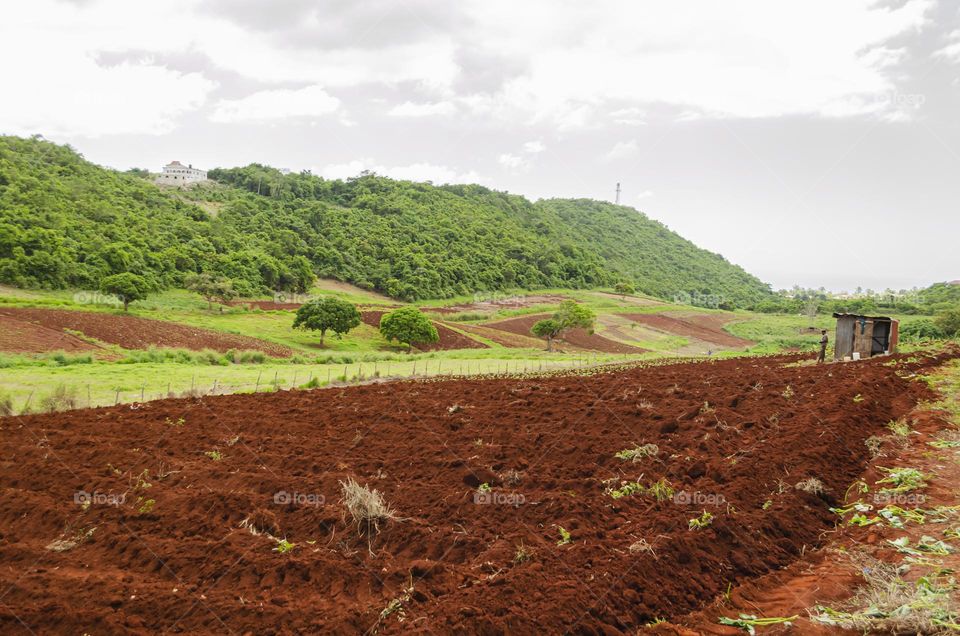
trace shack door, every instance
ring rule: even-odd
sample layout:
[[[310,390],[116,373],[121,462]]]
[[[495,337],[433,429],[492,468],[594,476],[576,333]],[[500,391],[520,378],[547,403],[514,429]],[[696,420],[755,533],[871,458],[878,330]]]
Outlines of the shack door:
[[[857,318],[854,322],[854,352],[859,352],[861,359],[866,359],[871,356],[873,345],[873,335],[874,323],[871,319]]]

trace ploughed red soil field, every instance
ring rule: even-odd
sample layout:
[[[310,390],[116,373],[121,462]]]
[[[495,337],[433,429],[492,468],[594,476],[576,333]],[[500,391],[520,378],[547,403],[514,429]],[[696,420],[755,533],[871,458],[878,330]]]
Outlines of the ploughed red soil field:
[[[439,341],[435,343],[415,346],[416,349],[423,351],[488,348],[486,344],[477,341],[437,322],[433,321],[439,336]],[[380,320],[386,311],[363,311],[361,315],[363,322],[379,329]]]
[[[80,332],[103,342],[115,344],[127,349],[145,349],[151,347],[187,348],[194,350],[211,349],[222,352],[230,350],[257,350],[275,357],[288,357],[293,354],[292,350],[285,346],[245,336],[230,334],[168,322],[112,313],[77,311],[53,309],[0,307],[0,315],[27,322],[31,322],[48,329],[61,331],[67,329]]]
[[[51,329],[31,322],[0,314],[0,351],[16,353],[40,353],[52,351],[63,351],[73,353],[82,352],[99,351],[100,348],[60,329]]]
[[[560,342],[565,343],[577,348],[608,353],[642,353],[647,350],[605,338],[596,334],[590,334],[584,329],[573,329],[566,332]],[[531,335],[530,329],[538,321],[549,317],[549,314],[533,314],[484,324],[483,326],[515,334],[527,336]]]
[[[735,584],[788,565],[821,541],[837,517],[829,511],[869,462],[864,440],[931,395],[923,383],[901,377],[939,361],[927,358],[885,366],[890,357],[849,364],[786,366],[797,357],[768,357],[650,366],[589,375],[403,382],[321,390],[164,400],[138,405],[0,419],[0,633],[216,633],[631,634],[655,618],[675,619],[700,608]],[[396,513],[376,531],[351,520],[341,502],[341,483],[353,479],[380,492]],[[654,443],[637,462],[616,458],[617,451]],[[807,477],[826,485],[821,497],[793,487]],[[662,501],[648,488],[661,480]]]
[[[713,315],[701,314],[686,316],[676,316],[665,313],[655,313],[651,314],[621,314],[625,318],[641,324],[674,334],[690,337],[707,342],[734,348],[744,348],[753,345],[752,341],[737,337],[724,330],[723,326],[729,322],[728,318],[722,315]]]

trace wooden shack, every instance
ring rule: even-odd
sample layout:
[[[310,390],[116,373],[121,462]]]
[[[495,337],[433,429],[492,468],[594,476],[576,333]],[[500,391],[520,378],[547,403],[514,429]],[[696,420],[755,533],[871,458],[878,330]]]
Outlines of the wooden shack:
[[[887,354],[895,351],[899,340],[899,321],[886,317],[836,313],[832,315],[837,319],[836,331],[834,341],[835,360],[853,359],[857,358],[864,359],[877,355]]]

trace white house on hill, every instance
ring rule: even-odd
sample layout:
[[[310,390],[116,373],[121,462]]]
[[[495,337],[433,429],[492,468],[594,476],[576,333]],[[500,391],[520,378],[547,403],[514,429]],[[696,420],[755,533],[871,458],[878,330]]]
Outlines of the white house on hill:
[[[163,185],[168,185],[181,186],[206,180],[207,174],[206,170],[195,169],[192,165],[185,166],[178,161],[174,161],[163,167],[162,173],[157,177],[155,183]]]

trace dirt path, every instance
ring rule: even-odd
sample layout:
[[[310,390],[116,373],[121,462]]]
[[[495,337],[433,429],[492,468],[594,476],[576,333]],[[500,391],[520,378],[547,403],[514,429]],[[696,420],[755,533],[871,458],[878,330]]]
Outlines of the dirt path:
[[[84,411],[0,419],[0,633],[136,633],[410,633],[629,634],[658,617],[680,620],[740,582],[783,568],[820,543],[837,518],[829,509],[871,460],[863,442],[931,394],[922,384],[902,378],[878,360],[825,366],[785,366],[796,357],[770,357],[649,366],[616,372],[520,379],[399,382],[337,389],[171,400]],[[362,536],[342,505],[341,483],[351,478],[378,490],[397,515]],[[823,497],[795,489],[793,483],[813,476],[823,481]],[[898,367],[903,374],[922,370],[935,361],[918,359]],[[637,462],[614,455],[652,443]]]
[[[221,352],[232,350],[257,350],[272,356],[283,358],[293,356],[293,351],[285,346],[245,336],[230,334],[169,322],[113,313],[34,308],[0,307],[0,315],[24,322],[33,323],[43,328],[61,332],[65,329],[77,331],[105,343],[115,344],[127,349],[146,349],[152,346],[161,347],[186,348],[194,350],[211,349]]]

